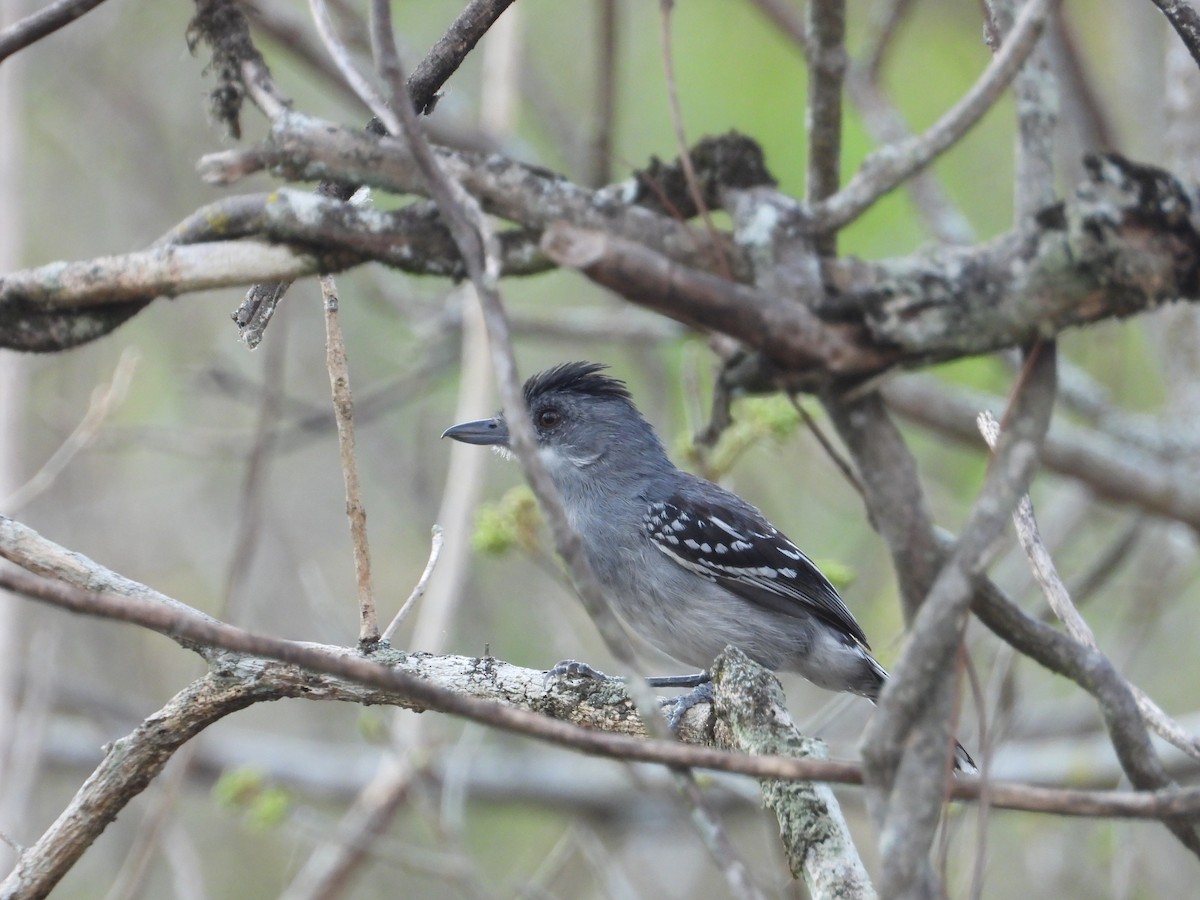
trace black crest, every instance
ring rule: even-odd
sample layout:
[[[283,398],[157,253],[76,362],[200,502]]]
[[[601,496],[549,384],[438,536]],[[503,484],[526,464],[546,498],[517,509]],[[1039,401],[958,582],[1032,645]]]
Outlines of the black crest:
[[[608,365],[582,361],[561,364],[530,377],[524,385],[524,396],[527,405],[532,406],[536,399],[548,393],[568,392],[585,395],[631,400],[631,396],[624,382],[601,373]]]

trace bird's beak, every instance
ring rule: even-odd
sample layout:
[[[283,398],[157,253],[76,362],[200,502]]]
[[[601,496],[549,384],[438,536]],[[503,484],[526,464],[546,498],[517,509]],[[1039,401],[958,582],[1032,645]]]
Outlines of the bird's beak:
[[[500,416],[488,419],[467,422],[452,426],[443,432],[442,437],[448,437],[461,442],[477,445],[495,445],[507,447],[509,443],[509,434],[506,424]]]

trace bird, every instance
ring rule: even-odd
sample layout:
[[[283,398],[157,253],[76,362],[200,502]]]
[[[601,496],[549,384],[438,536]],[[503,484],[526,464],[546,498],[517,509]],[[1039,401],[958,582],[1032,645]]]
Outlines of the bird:
[[[560,493],[567,520],[580,537],[589,562],[614,612],[626,628],[677,661],[703,670],[730,644],[768,669],[794,672],[820,687],[877,700],[889,675],[871,654],[866,635],[832,584],[804,552],[750,503],[725,488],[674,466],[655,430],[637,409],[626,383],[605,373],[606,364],[579,361],[563,363],[529,377],[522,389],[537,440],[537,455]],[[446,429],[442,437],[509,452],[509,429],[502,413],[493,418],[461,423]],[[955,767],[960,771],[975,771],[974,761],[956,742]]]

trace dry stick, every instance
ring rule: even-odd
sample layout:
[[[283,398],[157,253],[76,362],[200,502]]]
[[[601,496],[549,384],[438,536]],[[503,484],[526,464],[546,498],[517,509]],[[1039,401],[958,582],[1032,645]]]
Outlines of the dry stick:
[[[435,524],[432,528],[431,548],[429,557],[425,567],[418,581],[410,594],[380,638],[389,643],[395,632],[407,617],[416,603],[423,595],[439,558],[444,541],[444,533],[441,526]]]
[[[815,227],[821,230],[831,230],[844,227],[872,206],[879,198],[922,169],[966,134],[1000,97],[1036,44],[1048,16],[1060,0],[1029,0],[1022,9],[1007,40],[982,75],[963,97],[933,125],[921,135],[872,153],[853,177],[839,192],[816,206],[813,210]]]
[[[30,570],[0,569],[0,586],[70,612],[130,623],[164,635],[221,666],[222,671],[235,675],[239,664],[269,659],[390,693],[417,708],[440,711],[587,752],[616,758],[711,769],[759,777],[861,784],[860,766],[844,762],[722,752],[706,747],[590,730],[512,706],[477,699],[342,650],[254,634],[224,623],[113,572],[46,539],[19,523],[0,515],[0,555]],[[989,786],[994,804],[1005,808],[1079,816],[1106,816],[1149,819],[1200,813],[1200,787],[1142,791],[1088,791],[996,782]],[[958,799],[977,799],[981,787],[976,780],[956,779],[951,792]],[[91,590],[81,585],[104,585],[103,591]],[[29,572],[45,572],[44,578]]]
[[[1091,629],[1074,604],[1067,588],[1058,574],[1051,555],[1040,535],[1030,497],[1026,493],[1021,499],[1013,515],[1019,540],[1030,562],[1033,573],[1051,608],[1075,640],[1095,651],[1102,652]],[[1136,685],[1129,684],[1145,723],[1161,737],[1191,757],[1200,760],[1200,740],[1171,717]],[[978,427],[989,447],[994,448],[1001,427],[991,413],[984,411],[978,415]]]
[[[674,780],[690,810],[690,817],[696,832],[700,835],[714,862],[724,877],[732,895],[739,900],[765,900],[765,896],[753,881],[748,868],[729,838],[721,818],[711,806],[690,769],[673,770]]]
[[[637,666],[629,639],[610,609],[602,589],[588,561],[578,535],[568,521],[560,495],[536,452],[536,440],[519,382],[507,318],[496,286],[499,270],[495,236],[476,200],[444,172],[421,132],[410,103],[392,101],[397,114],[384,110],[406,139],[414,160],[426,179],[430,196],[437,202],[462,255],[479,296],[491,347],[505,417],[510,430],[512,445],[555,538],[557,550],[567,564],[582,602],[607,644],[628,674],[634,675]],[[391,30],[386,0],[373,0],[373,23],[378,23],[381,68],[392,74],[388,84],[394,98],[404,98],[405,88]],[[666,729],[652,692],[640,677],[631,677],[627,686],[649,728],[657,732]]]
[[[93,392],[87,412],[71,433],[28,480],[6,498],[0,499],[0,508],[10,514],[15,513],[50,487],[76,456],[96,438],[106,420],[124,401],[134,374],[141,359],[141,354],[132,347],[121,352],[109,384],[98,386]]]
[[[104,1],[102,0],[58,0],[58,1],[16,22],[0,31],[0,61],[69,24]]]
[[[806,201],[813,206],[834,194],[839,188],[842,115],[842,89],[846,66],[845,31],[845,0],[810,0],[808,7],[808,113],[806,119],[808,134],[808,154],[806,188]],[[837,252],[837,231],[831,229],[817,235],[814,240],[814,249],[819,256],[835,256]]]
[[[707,232],[712,240],[712,246],[716,259],[716,270],[726,281],[732,278],[730,265],[697,179],[686,137],[674,68],[670,23],[675,0],[660,0],[661,30],[661,46],[671,119],[680,155],[680,162],[691,198],[702,218]]]
[[[360,623],[359,647],[371,647],[380,640],[371,574],[371,562],[366,526],[366,511],[362,500],[356,461],[353,407],[344,339],[339,316],[339,299],[333,275],[322,275],[319,280],[324,309],[326,329],[326,357],[337,429],[340,459],[346,494],[346,510],[352,539]]]
[[[867,58],[867,63],[851,63],[845,77],[846,93],[855,105],[876,143],[897,146],[912,136],[902,114],[888,99],[873,71],[876,62],[881,59],[895,33],[896,20],[909,6],[909,0],[895,0],[892,10]],[[964,245],[972,242],[975,234],[967,219],[948,197],[940,183],[926,170],[913,174],[907,181],[907,188],[917,209],[932,234],[944,243]],[[806,57],[810,52],[810,40],[801,13],[787,0],[750,0]]]
[[[338,839],[321,841],[283,895],[289,900],[315,900],[340,896],[351,879],[358,873],[372,845],[388,827],[408,795],[418,767],[415,761],[428,755],[423,736],[427,717],[404,717],[396,713],[392,718],[390,747],[369,783],[361,789],[338,826]],[[485,456],[465,452],[470,449],[456,443],[451,449],[451,461],[437,518],[450,528],[447,562],[451,569],[423,609],[411,638],[411,644],[425,652],[439,652],[463,593],[471,509],[477,497]],[[464,371],[459,390],[462,419],[479,417],[477,407],[486,393],[488,364],[481,324],[470,310],[463,310],[461,344]],[[444,545],[444,530],[435,524],[430,558],[423,575],[385,634],[387,640],[422,595]],[[369,39],[376,65],[387,79],[379,45],[378,10],[372,9]],[[485,85],[495,81],[487,77],[488,62],[498,46],[494,40],[484,51]],[[457,291],[466,306],[470,304],[474,289],[469,285]],[[492,34],[507,30],[501,25]]]
[[[611,179],[617,96],[617,59],[619,43],[619,17],[620,9],[618,0],[593,0],[599,19],[597,31],[597,55],[595,77],[596,105],[586,182],[591,187],[598,188],[608,183]]]

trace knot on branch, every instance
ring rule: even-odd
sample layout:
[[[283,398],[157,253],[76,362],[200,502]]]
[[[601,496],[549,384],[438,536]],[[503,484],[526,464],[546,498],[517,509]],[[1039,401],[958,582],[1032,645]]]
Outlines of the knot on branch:
[[[1087,179],[1076,188],[1075,203],[1068,206],[1067,224],[1072,253],[1079,262],[1094,260],[1105,264],[1107,286],[1127,286],[1157,302],[1195,295],[1200,285],[1200,220],[1196,193],[1166,170],[1130,161],[1115,153],[1089,155],[1084,161]]]
[[[702,138],[689,151],[703,203],[710,208],[720,206],[718,192],[722,189],[745,189],[764,186],[773,187],[777,183],[765,165],[765,157],[759,144],[745,135],[732,131],[724,135]],[[682,163],[679,159],[666,163],[653,156],[650,165],[633,175],[638,189],[633,201],[656,211],[686,219],[700,214],[688,186]]]

